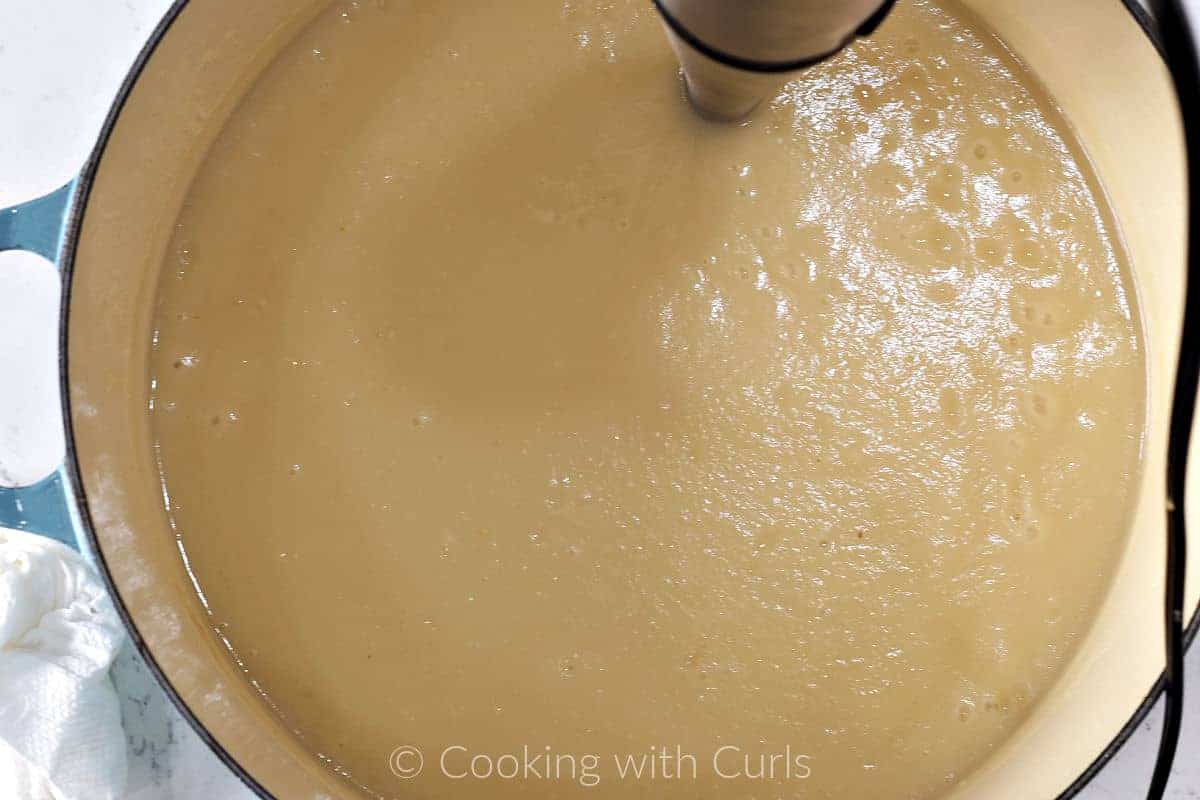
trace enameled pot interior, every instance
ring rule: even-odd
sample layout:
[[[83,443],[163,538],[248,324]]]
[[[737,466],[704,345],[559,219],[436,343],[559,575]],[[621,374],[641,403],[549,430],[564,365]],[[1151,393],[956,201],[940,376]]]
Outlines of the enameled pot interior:
[[[147,416],[150,329],[162,258],[187,186],[223,121],[255,75],[323,3],[318,0],[193,0],[174,9],[157,43],[142,62],[85,177],[84,204],[71,264],[66,340],[70,417],[83,511],[95,549],[141,645],[185,708],[223,755],[259,788],[279,797],[359,797],[279,721],[241,674],[209,624],[165,514]],[[1011,0],[1005,3],[963,0],[1043,81],[1082,141],[1105,187],[1134,270],[1146,331],[1150,394],[1142,486],[1127,547],[1097,622],[1056,686],[1019,733],[953,793],[974,798],[1053,797],[1068,789],[1124,728],[1162,672],[1161,603],[1165,553],[1163,515],[1165,441],[1183,293],[1185,232],[1184,152],[1169,77],[1156,50],[1120,0]],[[1193,547],[1187,608],[1196,608],[1200,562]],[[1195,480],[1188,487],[1191,508],[1198,503]]]

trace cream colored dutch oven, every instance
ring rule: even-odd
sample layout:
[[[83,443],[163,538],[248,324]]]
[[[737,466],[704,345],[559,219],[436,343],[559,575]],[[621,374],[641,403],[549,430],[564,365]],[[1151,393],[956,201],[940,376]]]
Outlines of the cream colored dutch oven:
[[[208,625],[167,522],[152,450],[147,409],[151,316],[163,255],[188,183],[225,118],[261,68],[322,5],[314,0],[192,0],[175,4],[141,55],[110,114],[101,141],[77,181],[40,200],[0,214],[0,249],[32,249],[58,261],[64,274],[63,375],[70,456],[55,475],[33,487],[0,491],[0,524],[18,525],[78,544],[106,574],[132,635],[170,696],[224,762],[265,798],[360,797],[287,730],[243,677]],[[1085,785],[1145,714],[1161,687],[1164,659],[1163,599],[1168,539],[1164,504],[1168,433],[1185,295],[1186,176],[1184,138],[1170,75],[1137,7],[1117,0],[963,0],[1033,69],[1073,125],[1107,191],[1133,265],[1145,319],[1150,391],[1144,472],[1131,535],[1099,618],[1056,687],[1013,738],[952,793],[955,798],[1047,798],[1072,795]],[[1200,556],[1187,559],[1186,622],[1194,620],[1200,586]],[[1187,487],[1192,508],[1200,508],[1198,477]]]

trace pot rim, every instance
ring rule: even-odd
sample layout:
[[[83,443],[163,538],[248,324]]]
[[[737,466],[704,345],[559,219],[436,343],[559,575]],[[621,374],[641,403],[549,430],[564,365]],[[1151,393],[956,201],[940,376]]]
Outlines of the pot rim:
[[[167,677],[137,627],[114,579],[95,531],[74,443],[69,372],[69,314],[75,259],[90,194],[98,169],[126,102],[161,42],[190,0],[173,0],[129,68],[107,113],[96,142],[78,175],[65,217],[60,255],[60,268],[62,279],[58,336],[59,356],[59,385],[65,440],[64,472],[69,479],[63,482],[68,501],[79,511],[74,524],[76,537],[87,549],[114,601],[114,605],[133,644],[154,678],[181,716],[221,762],[253,793],[264,800],[277,800],[242,764],[235,759],[195,715]],[[1099,754],[1054,800],[1070,800],[1078,795],[1114,757],[1146,718],[1165,689],[1166,675],[1162,672],[1126,722]],[[1139,0],[1119,0],[1164,60],[1166,56],[1153,19]],[[1188,651],[1200,632],[1200,607],[1198,603],[1183,633],[1183,648]],[[1176,568],[1168,562],[1168,572]]]

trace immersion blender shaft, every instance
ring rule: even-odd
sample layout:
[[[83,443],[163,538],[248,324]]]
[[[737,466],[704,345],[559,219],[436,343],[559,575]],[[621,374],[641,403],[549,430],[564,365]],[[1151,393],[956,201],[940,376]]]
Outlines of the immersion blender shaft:
[[[857,36],[871,34],[893,5],[895,0],[655,0],[672,46],[680,62],[692,102],[701,113],[714,118],[732,120],[743,118],[798,71],[837,52]]]

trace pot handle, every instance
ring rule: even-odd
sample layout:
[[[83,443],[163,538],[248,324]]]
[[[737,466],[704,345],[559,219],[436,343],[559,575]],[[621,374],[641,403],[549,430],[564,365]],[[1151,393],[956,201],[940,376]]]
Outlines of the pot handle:
[[[0,487],[0,526],[30,531],[55,539],[77,549],[77,512],[71,500],[71,479],[67,465],[62,464],[50,475],[34,484],[21,487]],[[68,217],[77,182],[73,180],[51,193],[7,209],[0,209],[0,252],[11,250],[25,250],[41,255],[55,264],[61,272],[61,254]]]
[[[63,543],[74,549],[79,549],[75,509],[71,502],[68,488],[70,480],[66,466],[62,465],[50,475],[33,485],[14,488],[0,487],[0,526],[39,534]]]
[[[61,270],[60,257],[71,201],[78,181],[72,180],[49,194],[6,209],[0,209],[0,252],[11,250],[26,250],[40,255],[54,263]]]

